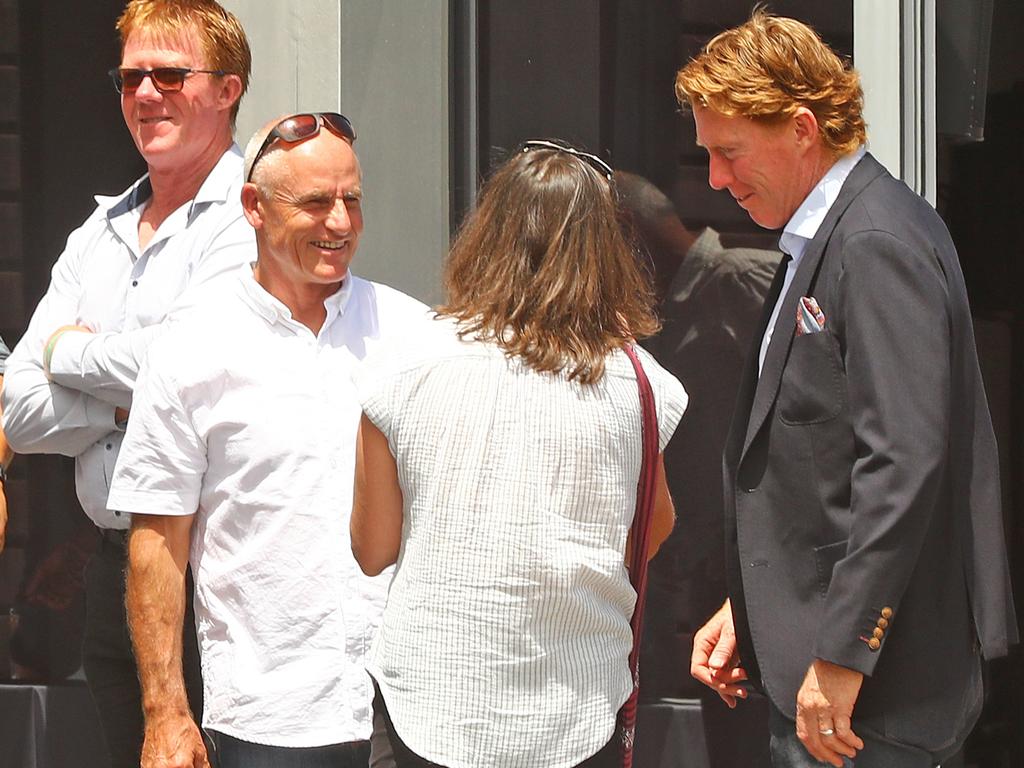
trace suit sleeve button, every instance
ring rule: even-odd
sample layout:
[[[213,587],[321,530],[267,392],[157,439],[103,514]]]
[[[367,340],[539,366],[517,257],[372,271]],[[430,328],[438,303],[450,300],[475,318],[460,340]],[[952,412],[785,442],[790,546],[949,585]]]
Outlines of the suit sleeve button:
[[[881,641],[876,637],[872,637],[868,642],[868,645],[871,651],[876,651],[881,647]]]
[[[893,614],[893,609],[889,606],[882,608],[881,612],[881,616],[885,619],[890,619]]]
[[[885,618],[880,618],[877,622],[877,626],[883,630],[888,628],[889,623]]]
[[[884,637],[884,629],[876,627],[873,631],[873,637],[880,640]]]

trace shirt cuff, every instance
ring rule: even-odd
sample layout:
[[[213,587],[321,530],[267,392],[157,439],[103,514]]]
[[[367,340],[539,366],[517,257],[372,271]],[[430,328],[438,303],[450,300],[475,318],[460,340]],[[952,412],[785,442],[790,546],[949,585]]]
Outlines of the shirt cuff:
[[[136,515],[185,516],[195,514],[198,508],[198,500],[193,494],[168,491],[120,489],[115,485],[108,494],[107,505],[108,510],[116,510]]]
[[[48,369],[51,380],[59,384],[61,376],[72,376],[77,379],[81,377],[80,362],[83,357],[87,344],[94,338],[95,334],[82,331],[67,330],[62,333],[55,342],[50,357]]]

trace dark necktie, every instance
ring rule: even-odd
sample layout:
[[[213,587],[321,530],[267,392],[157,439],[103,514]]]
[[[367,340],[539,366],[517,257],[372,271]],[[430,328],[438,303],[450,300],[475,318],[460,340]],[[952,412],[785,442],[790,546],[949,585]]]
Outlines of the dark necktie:
[[[759,349],[775,306],[779,299],[785,279],[789,262],[793,259],[789,254],[783,253],[782,258],[772,281],[768,292],[766,296],[759,327],[760,332],[756,339],[757,349]]]

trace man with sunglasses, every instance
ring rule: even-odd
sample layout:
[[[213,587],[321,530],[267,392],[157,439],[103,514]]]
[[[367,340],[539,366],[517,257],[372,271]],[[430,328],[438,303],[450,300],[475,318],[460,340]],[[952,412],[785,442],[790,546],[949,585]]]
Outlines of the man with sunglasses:
[[[233,141],[233,122],[250,74],[250,48],[238,20],[212,0],[130,0],[117,23],[122,46],[120,66],[111,72],[127,128],[148,167],[148,174],[117,197],[97,197],[98,208],[70,237],[54,268],[49,289],[36,310],[25,335],[11,355],[3,398],[4,424],[13,448],[23,453],[56,453],[76,457],[76,487],[83,509],[99,529],[102,539],[86,573],[87,616],[83,646],[83,666],[96,703],[114,767],[139,766],[143,727],[138,679],[125,621],[123,576],[129,516],[107,510],[107,491],[132,401],[137,374],[150,342],[191,309],[200,286],[251,258],[253,238],[239,205],[243,156]],[[183,642],[193,710],[202,706],[192,620],[178,627],[178,643]]]
[[[338,113],[307,113],[276,120],[257,133],[247,147],[242,207],[256,234],[256,261],[214,288],[204,309],[153,344],[137,390],[132,415],[112,483],[110,507],[132,514],[126,603],[140,672],[147,723],[143,768],[204,765],[207,758],[220,768],[364,768],[368,765],[373,693],[363,662],[386,601],[387,579],[363,577],[352,556],[348,528],[360,407],[351,378],[365,358],[387,343],[431,328],[425,305],[397,291],[353,276],[349,267],[363,231],[361,170],[353,148],[355,133],[350,122]],[[197,622],[205,685],[204,729],[209,737],[209,752],[187,712],[175,631],[182,618],[185,562],[195,568]]]

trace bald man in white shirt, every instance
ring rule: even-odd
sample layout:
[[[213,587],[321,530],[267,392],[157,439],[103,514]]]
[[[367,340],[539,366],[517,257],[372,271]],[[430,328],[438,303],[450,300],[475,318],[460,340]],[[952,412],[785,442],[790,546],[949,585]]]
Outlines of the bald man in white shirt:
[[[220,768],[308,766],[338,768],[368,765],[372,688],[362,662],[385,602],[387,582],[363,576],[351,555],[348,530],[359,406],[350,377],[356,366],[382,342],[428,320],[425,305],[392,289],[357,278],[348,269],[362,233],[361,176],[351,123],[338,113],[306,113],[271,123],[255,136],[247,148],[243,209],[257,236],[257,260],[209,295],[203,317],[155,343],[142,377],[110,495],[111,507],[134,515],[129,548],[128,611],[141,678],[147,723],[142,768],[207,765],[202,735],[187,716],[174,627],[182,618],[185,564],[191,559],[196,581],[196,612],[206,699],[203,724]]]

